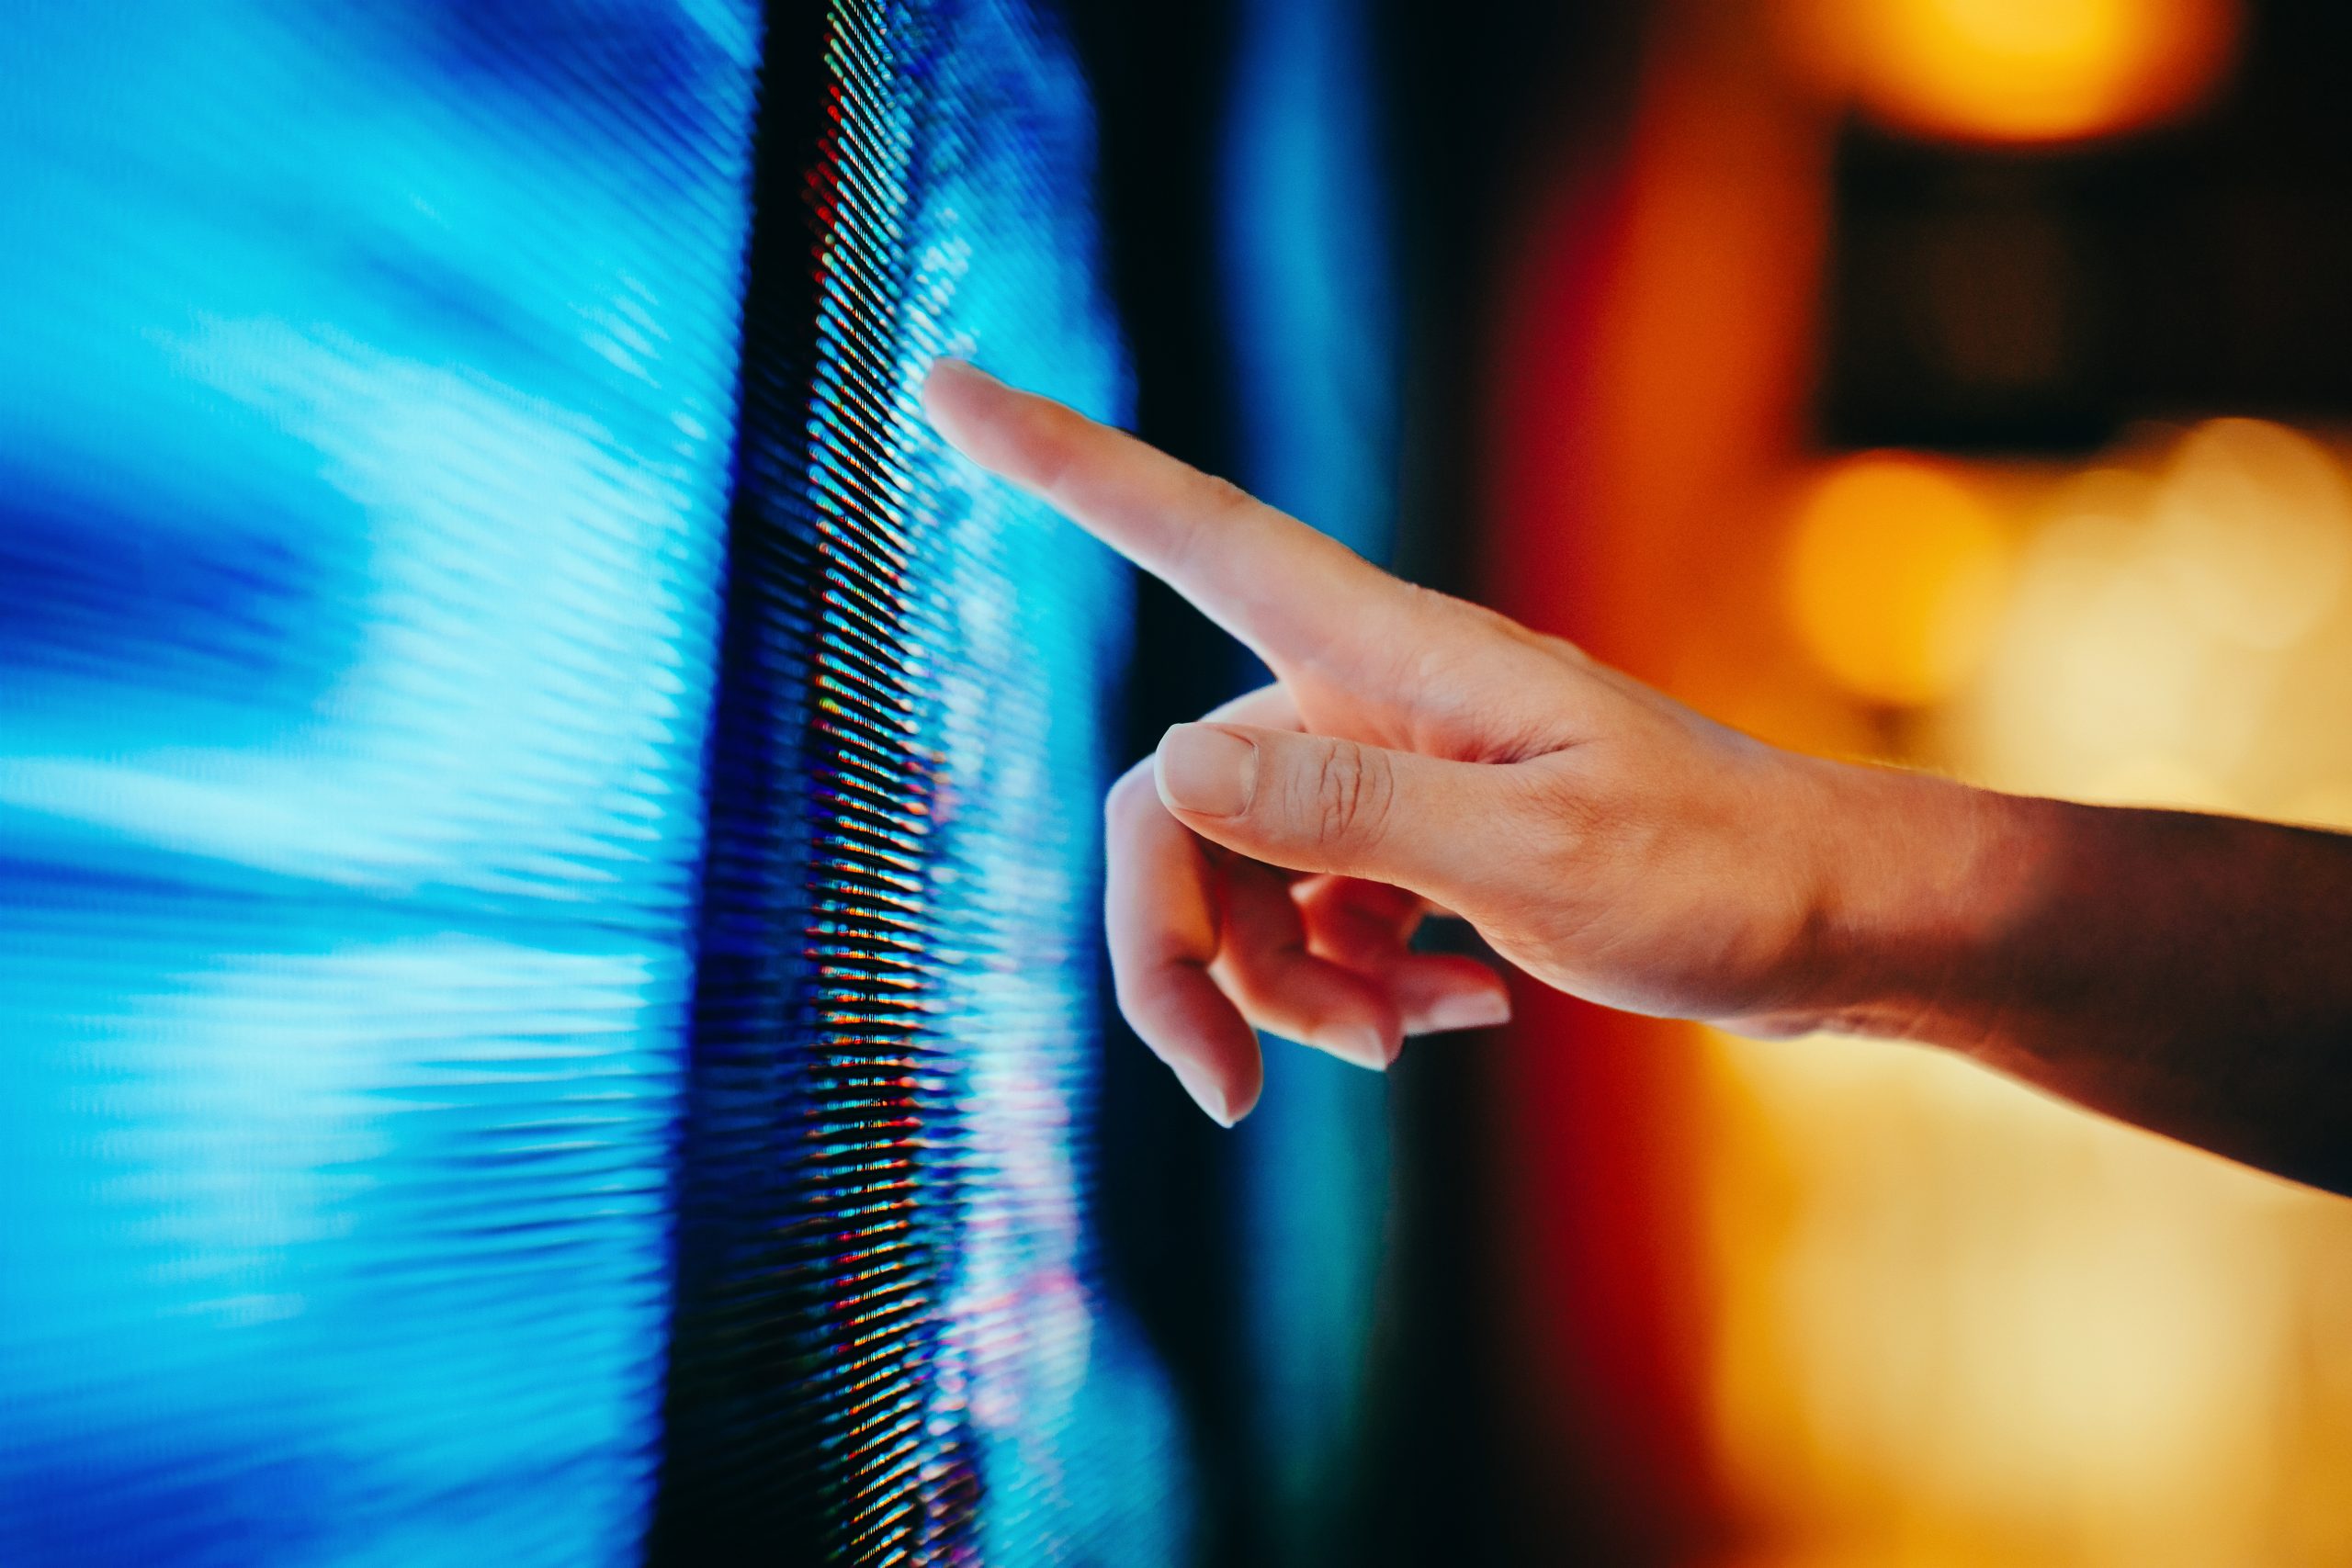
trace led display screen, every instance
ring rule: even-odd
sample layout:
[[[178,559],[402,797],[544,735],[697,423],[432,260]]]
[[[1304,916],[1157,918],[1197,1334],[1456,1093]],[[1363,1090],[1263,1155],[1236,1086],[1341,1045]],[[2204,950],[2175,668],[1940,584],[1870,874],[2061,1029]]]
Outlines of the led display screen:
[[[733,0],[32,3],[0,45],[0,1562],[531,1564],[762,1560],[1155,1562],[1183,1529],[1173,1417],[1152,1361],[1091,1281],[1086,1129],[1097,1020],[1092,896],[1107,684],[1121,659],[1126,588],[1107,555],[949,457],[915,416],[912,388],[938,353],[967,353],[1101,414],[1119,413],[1125,374],[1095,275],[1085,93],[1052,23],[1016,0],[760,7]]]

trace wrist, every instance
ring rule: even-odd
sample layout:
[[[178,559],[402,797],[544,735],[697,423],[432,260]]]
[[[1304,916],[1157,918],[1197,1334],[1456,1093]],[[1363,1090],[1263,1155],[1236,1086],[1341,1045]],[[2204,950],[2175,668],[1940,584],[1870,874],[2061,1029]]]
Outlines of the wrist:
[[[2005,932],[2012,931],[2038,879],[2056,803],[2003,795],[1925,773],[1805,758],[1810,773],[1813,894],[1792,994],[1806,1028],[1969,1048],[1990,1042],[1998,1024]]]

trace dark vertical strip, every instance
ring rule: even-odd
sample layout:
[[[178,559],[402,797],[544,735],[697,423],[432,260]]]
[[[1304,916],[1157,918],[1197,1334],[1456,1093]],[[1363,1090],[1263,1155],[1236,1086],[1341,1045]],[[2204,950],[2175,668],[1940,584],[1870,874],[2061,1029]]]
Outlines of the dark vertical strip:
[[[816,276],[810,265],[826,218],[808,178],[828,128],[822,4],[784,0],[769,7],[757,110],[719,677],[709,749],[709,800],[689,1050],[689,1081],[675,1184],[677,1224],[675,1278],[662,1461],[648,1558],[654,1564],[822,1561],[826,1469],[797,1391],[808,1379],[815,1341],[805,1311],[779,1311],[779,1293],[793,1277],[794,1170],[778,1154],[806,1093],[791,1043],[807,1036],[812,1010],[799,934],[806,922],[808,850],[797,763],[805,729],[814,551],[772,514],[772,497],[791,490],[806,463],[789,434],[806,409],[814,358]]]
[[[926,1406],[939,1304],[938,1200],[924,1190],[926,991],[934,961],[929,919],[930,769],[919,745],[907,576],[915,518],[908,419],[901,406],[911,140],[898,113],[910,62],[922,59],[921,26],[909,8],[882,0],[842,0],[828,46],[829,121],[814,179],[828,220],[817,253],[816,388],[804,425],[809,463],[804,487],[778,499],[817,546],[816,637],[803,751],[811,844],[807,942],[816,1009],[803,1119],[785,1146],[800,1169],[802,1206],[790,1217],[810,1290],[822,1292],[821,1355],[799,1393],[834,1472],[831,1551],[854,1563],[935,1560],[922,1461],[930,1450]]]
[[[691,1043],[691,1078],[677,1179],[677,1264],[662,1463],[649,1557],[656,1563],[867,1560],[888,1556],[915,1531],[905,1475],[921,1428],[920,1378],[933,1269],[917,1227],[915,1039],[921,984],[922,773],[912,753],[895,588],[904,547],[870,502],[893,479],[896,256],[875,246],[901,195],[870,165],[876,109],[869,76],[888,52],[886,11],[787,0],[772,8],[764,46],[743,322],[737,456]]]
[[[1475,592],[1488,478],[1482,470],[1493,304],[1536,197],[1582,167],[1603,168],[1630,113],[1644,6],[1633,0],[1368,0],[1384,84],[1383,163],[1388,171],[1400,276],[1401,406],[1397,566],[1408,577],[1453,592]],[[1393,1075],[1396,1201],[1388,1299],[1355,1508],[1335,1545],[1335,1560],[1368,1568],[1425,1564],[1614,1562],[1600,1534],[1559,1519],[1581,1505],[1537,1495],[1555,1455],[1526,1451],[1511,1419],[1527,1373],[1500,1294],[1514,1238],[1497,1220],[1508,1197],[1493,1155],[1497,1038],[1408,1050]]]
[[[1217,107],[1226,98],[1237,6],[1234,0],[1154,6],[1131,0],[1070,0],[1067,11],[1096,104],[1108,277],[1137,373],[1134,427],[1146,440],[1213,472],[1232,473],[1238,443],[1232,423],[1233,381],[1216,303]],[[1200,1114],[1165,1068],[1107,1007],[1095,1145],[1100,1161],[1095,1224],[1108,1287],[1129,1305],[1170,1372],[1182,1406],[1196,1490],[1199,1562],[1238,1564],[1261,1560],[1262,1525],[1238,1369],[1244,1366],[1236,1181],[1230,1140]],[[1248,677],[1232,642],[1165,585],[1140,575],[1134,613],[1136,655],[1125,693],[1120,763],[1148,753],[1169,724],[1193,718],[1233,694]]]

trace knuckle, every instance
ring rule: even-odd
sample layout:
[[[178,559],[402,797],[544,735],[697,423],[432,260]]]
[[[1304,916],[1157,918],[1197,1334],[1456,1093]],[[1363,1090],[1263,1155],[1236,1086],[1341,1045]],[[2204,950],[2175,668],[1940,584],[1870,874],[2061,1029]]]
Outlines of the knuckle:
[[[1321,841],[1363,848],[1376,843],[1385,833],[1394,797],[1394,778],[1385,758],[1347,742],[1331,742],[1323,747],[1306,779],[1307,798],[1303,802],[1305,818]]]
[[[1624,827],[1624,810],[1613,800],[1605,782],[1573,771],[1546,771],[1525,775],[1527,794],[1517,815],[1533,840],[1529,849],[1541,860],[1577,863],[1606,851]]]
[[[1259,505],[1252,496],[1230,480],[1196,470],[1179,518],[1174,550],[1175,563],[1180,570],[1190,570],[1199,552],[1216,547],[1214,541],[1231,523],[1244,518]]]
[[[1220,476],[1204,472],[1199,475],[1196,487],[1196,502],[1200,511],[1214,513],[1229,513],[1254,510],[1258,503],[1249,492],[1234,482]]]

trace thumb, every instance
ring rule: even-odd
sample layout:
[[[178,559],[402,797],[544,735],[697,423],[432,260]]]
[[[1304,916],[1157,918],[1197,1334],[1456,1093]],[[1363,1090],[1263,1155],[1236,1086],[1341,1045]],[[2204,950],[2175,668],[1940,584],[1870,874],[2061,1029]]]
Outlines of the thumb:
[[[1175,725],[1165,734],[1155,759],[1158,793],[1173,816],[1206,839],[1261,861],[1302,872],[1328,873],[1387,882],[1449,902],[1453,889],[1482,886],[1503,859],[1497,827],[1510,818],[1513,801],[1503,786],[1507,766],[1444,761],[1333,738],[1217,723]]]

